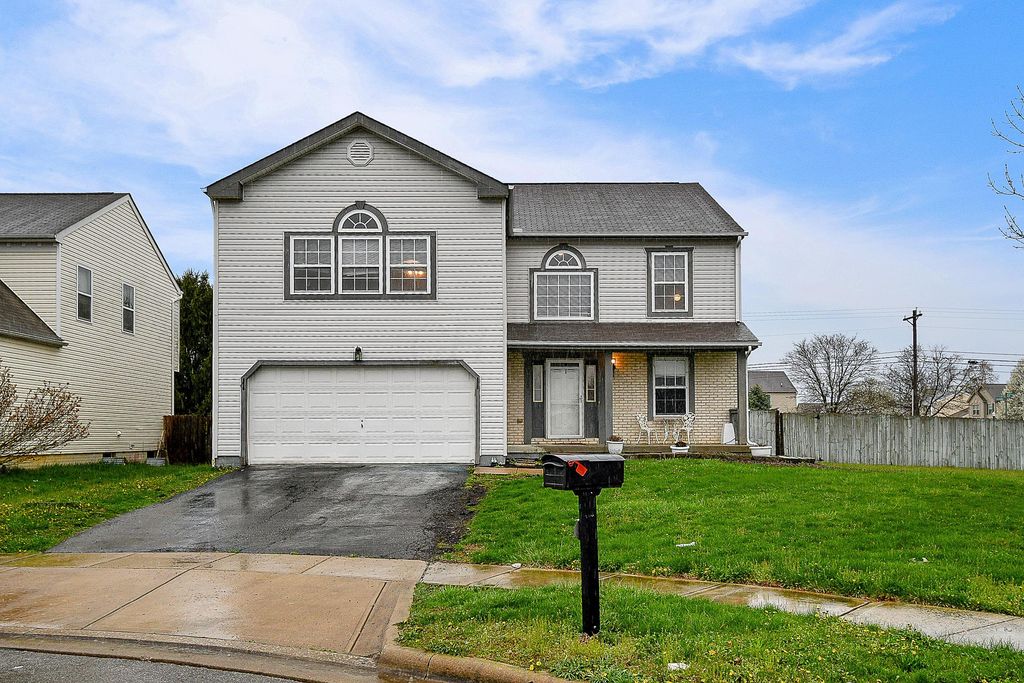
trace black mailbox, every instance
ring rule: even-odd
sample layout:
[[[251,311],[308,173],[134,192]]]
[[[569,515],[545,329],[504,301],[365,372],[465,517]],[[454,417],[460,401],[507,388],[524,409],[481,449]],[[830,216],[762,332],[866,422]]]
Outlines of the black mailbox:
[[[544,486],[549,488],[574,491],[583,490],[597,490],[605,488],[618,488],[623,485],[624,473],[624,458],[618,455],[604,454],[570,455],[550,454],[543,456]]]
[[[599,585],[596,499],[603,488],[621,488],[624,478],[624,458],[618,455],[604,454],[591,454],[569,455],[549,454],[542,457],[544,487],[572,491],[578,498],[579,516],[576,526],[576,535],[580,542],[582,597],[582,632],[588,635],[596,634],[600,627]]]

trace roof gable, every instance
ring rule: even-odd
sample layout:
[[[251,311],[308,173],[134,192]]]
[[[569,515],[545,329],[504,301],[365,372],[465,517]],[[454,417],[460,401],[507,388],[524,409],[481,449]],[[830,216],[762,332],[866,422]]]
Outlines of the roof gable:
[[[758,386],[767,393],[791,393],[796,394],[797,390],[784,371],[759,371],[751,370],[748,374],[748,382],[750,386]]]
[[[244,185],[270,173],[290,162],[356,130],[363,129],[413,152],[477,185],[478,197],[486,199],[500,199],[508,196],[508,187],[503,183],[423,143],[359,112],[350,115],[211,184],[203,191],[213,200],[242,200]]]
[[[3,336],[35,342],[51,346],[64,346],[65,342],[12,290],[0,279],[0,336]]]
[[[124,197],[126,193],[103,192],[105,193],[0,193],[0,241],[47,241],[56,240],[59,233],[79,223]]]

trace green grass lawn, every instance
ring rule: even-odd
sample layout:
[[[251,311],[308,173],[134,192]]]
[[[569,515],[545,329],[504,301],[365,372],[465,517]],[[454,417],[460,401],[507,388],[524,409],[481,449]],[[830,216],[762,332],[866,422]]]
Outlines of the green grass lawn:
[[[0,474],[0,552],[42,551],[91,526],[122,513],[160,501],[204,483],[222,473],[209,466],[176,466],[154,467],[138,464],[120,466],[96,464],[92,465],[54,466],[31,470],[14,470]]]
[[[1024,654],[1003,647],[992,650],[952,645],[911,632],[855,625],[833,618],[794,615],[773,610],[750,609],[620,587],[602,587],[602,630],[597,637],[583,640],[579,634],[580,590],[557,587],[514,589],[418,586],[411,618],[402,626],[401,643],[414,647],[457,656],[476,656],[530,668],[547,670],[560,677],[603,683],[654,681],[912,681],[975,682],[1018,681],[1024,669]],[[668,663],[686,663],[689,669],[669,673]]]
[[[712,580],[769,584],[880,598],[892,598],[1024,615],[1024,473],[930,468],[852,467],[785,467],[717,461],[680,459],[627,461],[624,488],[603,491],[598,500],[601,570],[660,575],[683,575]],[[569,568],[578,567],[578,543],[571,533],[577,514],[575,495],[542,488],[541,479],[479,476],[472,480],[489,488],[463,540],[448,557],[461,561]],[[697,542],[693,548],[677,548],[675,544]]]

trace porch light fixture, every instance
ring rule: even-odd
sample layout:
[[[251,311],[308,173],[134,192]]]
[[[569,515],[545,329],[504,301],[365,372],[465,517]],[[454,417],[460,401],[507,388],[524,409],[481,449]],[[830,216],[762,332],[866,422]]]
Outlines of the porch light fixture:
[[[354,351],[354,361],[359,362],[363,361],[363,352],[361,347],[356,347]]]

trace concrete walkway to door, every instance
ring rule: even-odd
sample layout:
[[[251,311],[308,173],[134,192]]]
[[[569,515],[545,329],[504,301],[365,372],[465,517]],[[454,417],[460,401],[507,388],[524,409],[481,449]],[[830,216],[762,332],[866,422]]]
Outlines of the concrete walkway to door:
[[[208,551],[355,556],[428,560],[434,557],[439,542],[457,540],[468,517],[468,493],[464,486],[470,467],[466,465],[431,465],[275,466],[249,467],[227,474],[169,500],[121,515],[80,533],[51,549],[57,552],[203,552]]]

